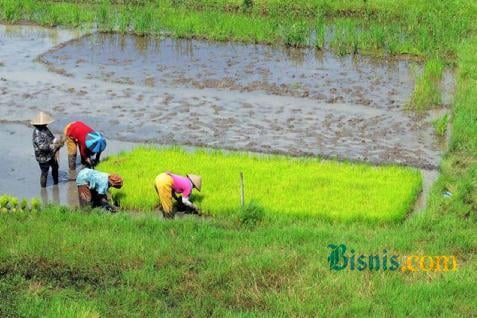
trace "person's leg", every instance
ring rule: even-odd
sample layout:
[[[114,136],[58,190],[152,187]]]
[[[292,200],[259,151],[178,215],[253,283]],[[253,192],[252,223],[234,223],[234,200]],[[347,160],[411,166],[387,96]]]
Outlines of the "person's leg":
[[[77,145],[73,139],[69,137],[67,137],[66,142],[68,155],[68,159],[69,169],[71,170],[75,170],[76,168],[77,147]]]
[[[50,165],[50,163],[48,162],[46,163],[39,163],[40,169],[41,169],[40,184],[42,188],[45,188],[47,184],[47,178]]]
[[[172,199],[172,186],[173,182],[172,177],[164,173],[157,176],[155,182],[156,189],[158,193],[165,217],[172,217],[172,210],[173,206]]]
[[[67,147],[68,159],[69,169],[71,170],[75,170],[76,168],[77,145],[74,140],[70,137],[68,135],[68,130],[71,124],[71,123],[64,128],[65,142]]]
[[[52,173],[53,181],[55,185],[58,184],[59,180],[59,165],[57,160],[55,159],[57,158],[53,158],[50,163],[51,163],[52,171]]]
[[[92,198],[92,207],[94,208],[98,207],[102,207],[102,203],[103,195],[98,194],[95,190],[91,190]]]

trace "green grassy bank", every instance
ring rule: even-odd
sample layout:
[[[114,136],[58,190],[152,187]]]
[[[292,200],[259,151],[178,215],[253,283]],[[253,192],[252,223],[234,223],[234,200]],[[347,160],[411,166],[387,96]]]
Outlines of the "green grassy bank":
[[[331,27],[336,25],[342,40],[332,46],[346,50],[371,48],[378,53],[408,53],[427,58],[441,57],[457,66],[457,89],[451,118],[452,128],[449,149],[442,161],[440,177],[432,189],[427,209],[401,222],[376,225],[362,222],[349,223],[297,216],[278,216],[267,212],[255,227],[243,226],[244,216],[239,212],[200,221],[195,219],[164,221],[148,216],[111,215],[77,213],[53,207],[40,214],[17,213],[0,216],[0,317],[197,316],[379,316],[443,316],[476,317],[477,279],[477,119],[477,72],[476,1],[322,1],[287,1],[294,8],[261,13],[256,5],[249,13],[224,7],[230,2],[181,1],[181,6],[168,5],[157,12],[172,12],[170,29],[178,35],[198,36],[216,39],[227,38],[248,41],[284,42],[283,25],[289,25],[298,30],[310,20],[324,16]],[[112,7],[103,2],[99,5],[0,0],[0,19],[11,21],[25,19],[44,24],[84,25],[101,17],[100,26],[150,16],[146,7]],[[407,273],[375,271],[330,271],[326,260],[329,243],[343,243],[361,254],[377,254],[387,249],[389,255],[456,255],[459,262],[459,271],[446,273]],[[287,8],[285,1],[256,1],[264,6]],[[308,4],[323,4],[315,15],[307,9]],[[133,24],[129,27],[139,32],[146,30],[147,24]],[[239,21],[254,22],[245,28]],[[116,9],[128,13],[115,16]],[[442,196],[445,190],[453,194],[449,197]],[[192,10],[194,3],[204,5]]]
[[[432,1],[422,2],[410,1],[368,0],[341,1],[325,0],[301,1],[268,0],[262,1],[240,1],[232,0],[212,1],[208,0],[190,1],[162,0],[152,1],[68,1],[0,0],[0,19],[9,22],[27,20],[44,25],[89,26],[96,25],[102,30],[131,31],[140,34],[157,34],[162,31],[166,31],[177,37],[196,37],[217,40],[228,40],[299,46],[308,45],[322,47],[326,36],[330,47],[339,53],[372,52],[376,54],[407,54],[423,57],[432,55],[450,58],[455,57],[456,49],[465,38],[475,31],[474,22],[477,17],[477,4],[472,1]]]
[[[420,192],[422,182],[419,170],[402,167],[374,167],[363,164],[344,163],[311,159],[288,158],[279,156],[261,156],[205,150],[190,152],[178,149],[139,148],[131,152],[111,157],[101,163],[98,169],[107,172],[120,174],[125,180],[123,188],[112,193],[124,210],[151,210],[159,205],[159,199],[153,187],[155,177],[160,173],[170,171],[181,174],[193,173],[202,175],[204,186],[200,195],[194,192],[195,200],[203,211],[214,215],[226,214],[240,206],[240,190],[239,173],[244,172],[247,200],[252,200],[271,213],[307,215],[317,217],[327,217],[347,221],[355,220],[384,221],[400,221],[412,208],[414,202]]]
[[[133,217],[126,214],[115,215],[75,212],[66,209],[50,208],[39,214],[21,213],[2,216],[0,224],[0,316],[5,317],[179,317],[213,317],[342,316],[441,316],[470,317],[476,314],[475,299],[477,292],[475,282],[476,264],[470,253],[475,247],[475,226],[452,213],[441,215],[417,215],[404,223],[381,226],[370,226],[363,223],[347,224],[314,219],[274,217],[267,215],[256,227],[242,226],[238,215],[201,220],[191,219],[164,221],[151,216]],[[455,255],[458,259],[458,271],[442,273],[408,273],[377,270],[331,272],[327,260],[329,243],[344,243],[358,253],[382,255],[385,248],[388,255]]]

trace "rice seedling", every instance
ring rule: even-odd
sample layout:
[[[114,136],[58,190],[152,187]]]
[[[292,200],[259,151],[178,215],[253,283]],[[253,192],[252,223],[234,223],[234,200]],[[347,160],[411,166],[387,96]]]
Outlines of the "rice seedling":
[[[0,208],[7,208],[9,201],[9,196],[7,195],[1,195],[0,198]]]
[[[31,210],[33,211],[37,211],[41,210],[42,204],[41,200],[37,198],[33,198],[31,201]]]
[[[28,209],[28,200],[24,198],[20,201],[19,208],[22,211],[27,211]]]
[[[9,200],[9,210],[12,212],[17,212],[17,211],[19,207],[19,201],[17,197],[11,196]]]
[[[144,147],[109,158],[101,163],[98,169],[121,174],[126,182],[120,191],[113,191],[113,197],[124,209],[151,210],[159,205],[159,199],[153,187],[153,180],[160,172],[171,171],[182,174],[195,173],[203,176],[204,186],[202,193],[195,193],[194,198],[202,210],[214,215],[227,214],[237,209],[240,203],[239,182],[239,173],[244,172],[247,198],[254,201],[268,212],[278,214],[307,215],[344,220],[364,219],[377,221],[382,220],[388,221],[399,220],[408,212],[421,189],[421,179],[420,172],[411,168],[388,166],[374,167],[363,164],[357,164],[323,161],[317,159],[289,158],[278,156],[261,156],[238,153],[227,153],[203,150],[188,152],[178,148],[162,149]],[[346,197],[346,201],[341,200]]]
[[[28,200],[24,198],[21,200],[14,196],[6,195],[0,195],[0,211],[4,213],[11,212],[34,211],[39,211],[41,208],[41,200],[37,198],[33,198],[31,201],[30,206]]]

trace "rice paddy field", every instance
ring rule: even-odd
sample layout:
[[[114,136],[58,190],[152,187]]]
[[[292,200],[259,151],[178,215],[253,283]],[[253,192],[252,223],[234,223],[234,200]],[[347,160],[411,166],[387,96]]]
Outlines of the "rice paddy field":
[[[157,35],[163,32],[173,36],[264,43],[289,46],[313,46],[343,54],[365,54],[382,57],[415,59],[424,62],[424,69],[407,108],[421,112],[440,103],[437,90],[443,67],[455,68],[456,88],[451,113],[434,124],[443,132],[449,122],[449,144],[439,166],[440,177],[433,185],[425,210],[404,217],[421,182],[418,174],[413,169],[330,162],[308,159],[267,158],[263,160],[238,154],[230,154],[197,152],[197,160],[184,164],[191,154],[178,149],[155,150],[143,148],[111,158],[103,163],[102,169],[121,170],[130,181],[151,180],[137,186],[139,191],[151,191],[137,199],[132,197],[134,192],[125,185],[123,196],[114,195],[125,205],[147,209],[157,206],[152,183],[156,174],[166,169],[186,173],[191,168],[204,175],[204,191],[196,199],[213,217],[163,220],[150,213],[121,213],[111,215],[96,211],[88,212],[50,205],[40,212],[0,213],[0,317],[262,317],[373,316],[477,317],[477,260],[477,75],[477,4],[470,0],[428,1],[357,0],[347,1],[316,0],[308,1],[259,0],[255,1],[66,1],[0,0],[0,19],[6,23],[30,22],[51,26],[61,25],[70,27]],[[458,261],[457,270],[448,272],[416,271],[352,270],[332,271],[328,262],[329,245],[342,243],[356,255],[430,255],[454,255]],[[329,200],[314,200],[321,208],[314,210],[308,198],[293,203],[277,193],[267,194],[259,182],[272,178],[259,168],[276,168],[281,187],[289,186],[283,176],[300,174],[310,166],[309,183],[334,182],[331,195],[323,187],[319,193],[327,193]],[[232,185],[230,206],[208,191],[218,188],[221,181]],[[244,171],[246,199],[257,201],[244,209],[239,208],[239,171]],[[221,165],[224,160],[236,161],[245,162],[221,174],[212,173],[212,164]],[[362,197],[362,188],[372,191],[366,202],[376,210],[360,211],[356,204]],[[368,222],[378,212],[392,222]],[[317,217],[323,211],[339,213],[334,217]],[[139,153],[152,159],[138,163],[135,154]],[[143,175],[135,175],[130,167],[139,165]],[[248,169],[258,159],[257,172]],[[293,211],[279,209],[283,206],[300,208]],[[378,189],[373,179],[384,181]],[[362,181],[348,179],[360,175]]]
[[[247,201],[253,201],[269,213],[326,217],[343,220],[399,221],[410,211],[420,191],[422,182],[419,170],[403,167],[375,167],[367,165],[275,156],[251,155],[243,153],[226,153],[215,151],[200,150],[189,152],[179,149],[139,148],[131,152],[111,157],[101,163],[98,169],[107,172],[120,174],[125,180],[123,188],[113,192],[113,196],[122,208],[128,210],[154,210],[160,203],[153,186],[155,177],[161,172],[168,171],[184,175],[188,173],[200,174],[203,178],[203,190],[193,198],[205,213],[214,215],[231,213],[240,207],[240,172],[244,174]]]

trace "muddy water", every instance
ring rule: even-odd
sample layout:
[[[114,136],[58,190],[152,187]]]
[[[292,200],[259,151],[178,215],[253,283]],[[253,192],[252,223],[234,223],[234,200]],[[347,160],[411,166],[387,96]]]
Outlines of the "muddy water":
[[[3,150],[2,161],[2,167],[0,170],[0,194],[8,194],[17,196],[21,198],[28,198],[39,197],[45,202],[52,202],[76,206],[78,205],[77,189],[74,181],[75,175],[70,173],[68,167],[66,151],[64,147],[60,152],[60,171],[59,175],[60,183],[56,186],[52,184],[51,171],[48,180],[47,188],[41,189],[39,184],[40,170],[38,164],[36,163],[31,142],[32,129],[23,124],[10,124],[2,123],[0,126],[0,144]],[[113,140],[108,140],[108,146],[105,152],[105,157],[110,154],[131,149],[138,144],[117,141]],[[58,123],[51,126],[53,131],[59,133],[60,131]]]
[[[329,103],[346,103],[366,105],[382,108],[396,108],[402,106],[409,97],[414,85],[414,71],[418,69],[415,64],[399,61],[376,62],[369,58],[348,56],[339,58],[330,53],[306,49],[280,49],[262,45],[249,45],[188,40],[165,39],[159,40],[152,38],[99,33],[86,36],[71,42],[43,55],[41,60],[62,72],[82,78],[93,78],[120,83],[143,85],[154,87],[171,87],[181,86],[201,88],[223,88],[241,91],[265,91],[273,94],[306,97]]]
[[[181,42],[149,40],[146,49],[141,46],[144,39],[125,37],[126,47],[135,68],[128,68],[125,53],[121,53],[121,42],[117,36],[86,37],[62,44],[81,35],[77,32],[16,26],[18,27],[0,27],[0,59],[4,65],[0,70],[0,118],[7,121],[26,120],[39,110],[48,110],[63,121],[80,118],[93,122],[94,126],[114,138],[130,141],[150,141],[162,144],[182,144],[298,155],[312,155],[377,163],[398,163],[428,168],[437,168],[440,156],[440,145],[427,118],[416,120],[413,115],[402,111],[403,96],[410,91],[412,65],[402,62],[373,64],[348,58],[317,59],[312,64],[309,52],[301,66],[282,51],[256,46],[222,46],[219,52],[231,51],[224,58],[215,54],[211,70],[220,82],[231,70],[216,71],[237,49],[242,55],[236,55],[235,61],[246,69],[236,68],[239,75],[247,74],[251,68],[253,74],[259,68],[269,68],[269,83],[272,87],[280,75],[288,80],[295,74],[306,73],[301,86],[309,86],[309,90],[342,97],[338,100],[319,99],[312,92],[307,98],[278,94],[259,86],[250,91],[224,86],[197,88],[192,82],[210,82],[201,78],[195,68],[202,69],[206,54],[199,54],[199,61],[190,60],[190,51],[173,50],[171,44]],[[276,72],[277,64],[260,64],[260,51],[272,56],[263,59],[280,59],[290,68],[289,72]],[[165,69],[157,69],[158,59],[153,53],[160,49],[163,43],[167,53],[176,52],[175,58],[164,59]],[[369,103],[354,100],[353,85],[345,86],[350,81],[368,91],[366,98],[373,101]],[[314,80],[329,67],[336,71],[328,70],[328,82],[320,82],[322,86],[312,86]],[[250,79],[236,80],[234,85],[248,87],[255,76],[251,75]],[[372,76],[384,85],[367,85],[366,78]],[[39,54],[51,64],[43,65],[33,60]],[[93,46],[94,52],[87,53],[89,48],[101,38],[108,44]],[[195,81],[177,82],[177,73]],[[105,61],[106,55],[103,50],[116,56],[114,61]],[[193,47],[199,42],[202,48],[208,42],[184,41]],[[388,94],[396,92],[393,104]],[[139,42],[137,50],[132,48],[134,41]],[[182,66],[188,58],[187,71]],[[288,90],[299,89],[298,83]],[[107,72],[111,75],[109,79],[104,77]],[[147,80],[150,74],[155,80]]]
[[[364,58],[336,57],[328,53],[317,54],[306,50],[282,50],[264,46],[221,44],[197,41],[163,40],[106,34],[85,35],[77,31],[47,29],[31,26],[0,26],[0,119],[2,123],[24,123],[40,110],[48,111],[58,118],[54,128],[58,133],[68,121],[81,119],[104,132],[109,139],[136,142],[151,142],[159,144],[178,144],[296,155],[312,155],[377,163],[397,163],[435,170],[440,160],[441,144],[434,136],[430,121],[437,112],[419,118],[403,111],[403,106],[410,94],[419,65],[401,61],[374,61]],[[38,171],[32,156],[29,131],[16,147],[28,160],[10,161],[10,165],[19,162],[35,170],[35,185]],[[22,179],[15,173],[5,180]],[[29,193],[36,194],[39,188],[32,188]]]

